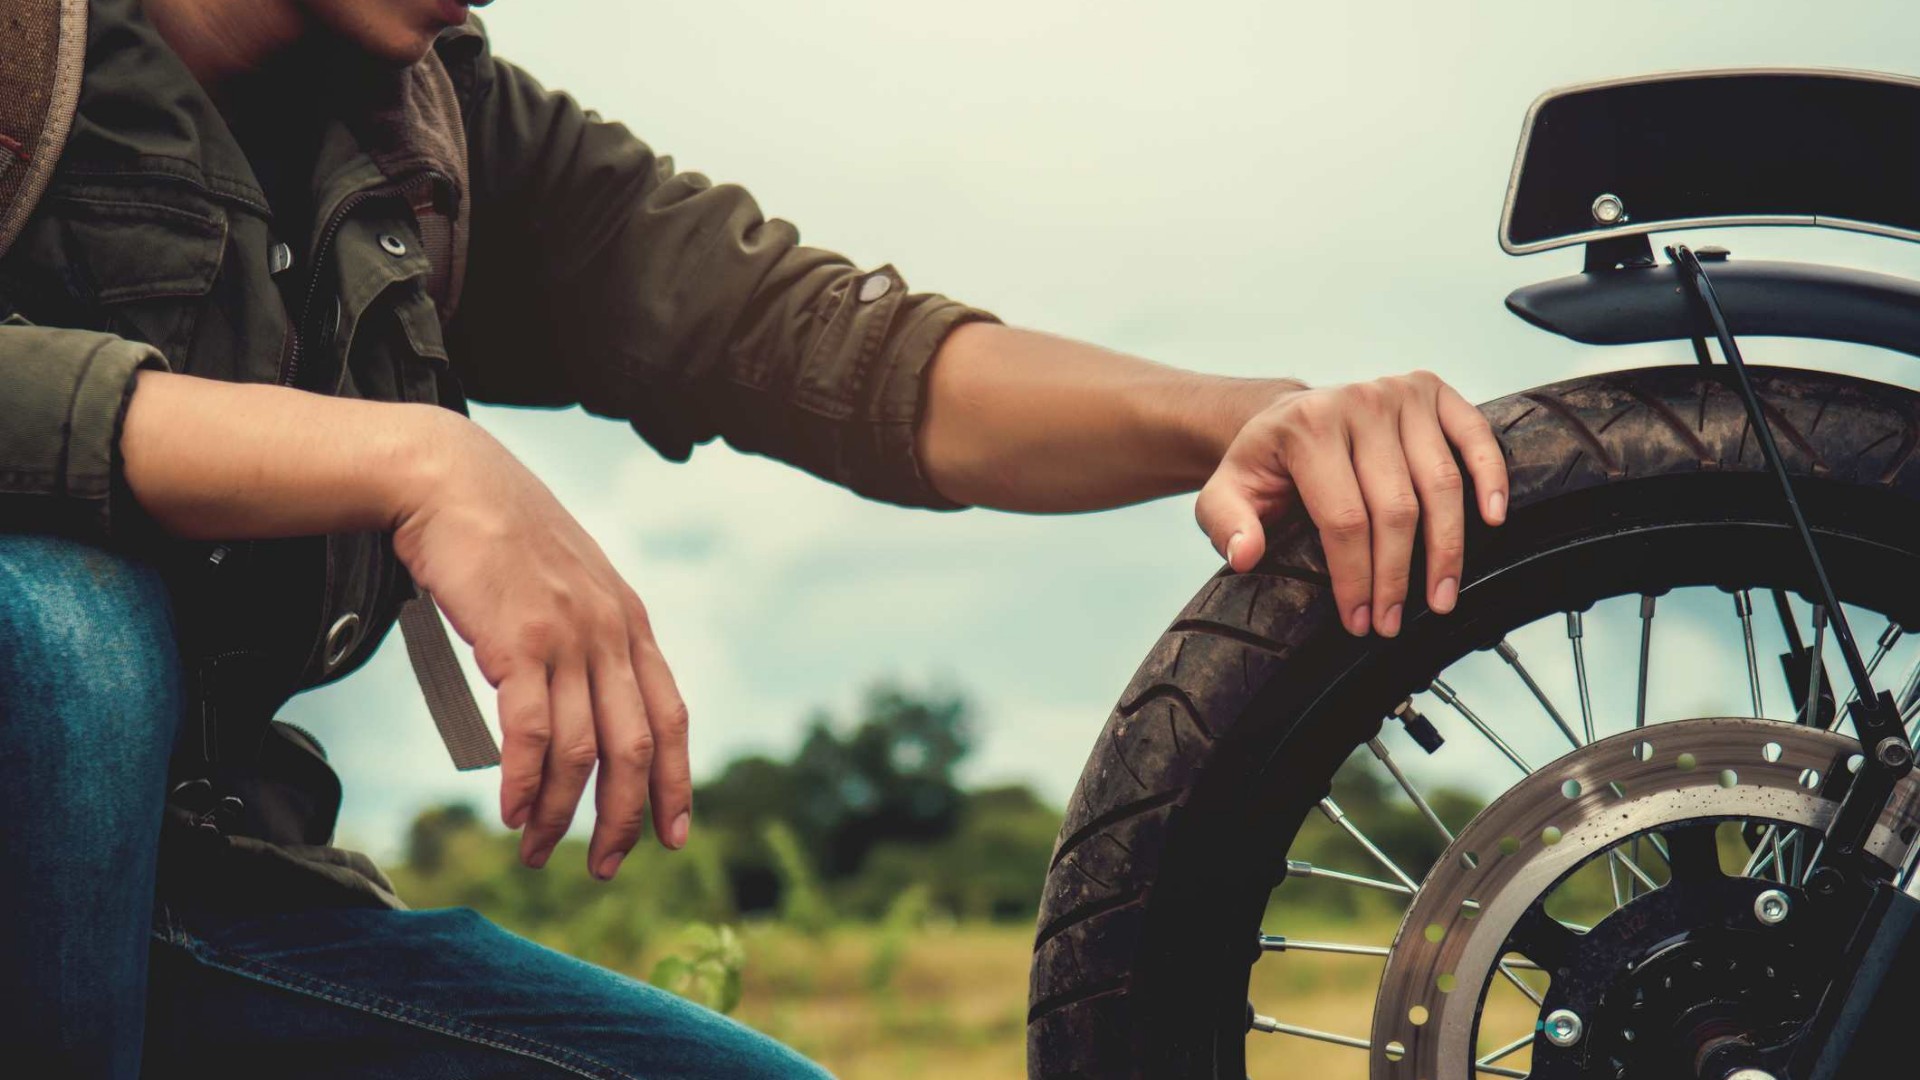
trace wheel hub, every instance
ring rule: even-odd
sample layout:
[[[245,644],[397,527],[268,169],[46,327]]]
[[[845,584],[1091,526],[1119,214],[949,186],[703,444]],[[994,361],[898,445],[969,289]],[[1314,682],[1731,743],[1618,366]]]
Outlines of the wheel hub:
[[[1713,829],[1720,820],[1763,820],[1819,831],[1831,820],[1841,795],[1825,780],[1846,767],[1859,744],[1838,733],[1747,718],[1675,721],[1598,741],[1538,770],[1486,808],[1456,839],[1423,882],[1389,951],[1372,1026],[1372,1080],[1470,1080],[1479,1018],[1488,985],[1515,953],[1548,972],[1553,982],[1532,1049],[1539,1064],[1576,1063],[1567,1076],[1614,1075],[1613,1057],[1629,1068],[1656,1052],[1623,1044],[1667,1048],[1758,1037],[1792,1011],[1790,964],[1776,964],[1773,977],[1740,968],[1757,944],[1798,940],[1790,891],[1784,920],[1766,926],[1757,913],[1773,883],[1722,874]],[[1672,855],[1673,881],[1638,898],[1584,934],[1547,916],[1542,900],[1574,871],[1627,839],[1651,833],[1663,835]],[[1900,834],[1920,824],[1920,776],[1903,779],[1868,842],[1871,853],[1891,861],[1906,850]],[[1568,1008],[1582,1019],[1583,1037],[1558,1047],[1546,1034],[1547,1015]],[[1618,1011],[1647,1020],[1617,1021]]]
[[[1815,986],[1820,975],[1817,923],[1812,918],[1766,920],[1757,913],[1779,910],[1764,900],[1793,905],[1798,896],[1755,878],[1677,874],[1670,884],[1636,898],[1588,932],[1566,967],[1557,974],[1542,1008],[1584,1017],[1586,1038],[1569,1044],[1550,1037],[1535,1046],[1531,1076],[1537,1080],[1556,1077],[1663,1078],[1697,1075],[1707,1054],[1720,1049],[1770,1046],[1791,1036],[1816,1004]],[[1684,851],[1687,826],[1665,831],[1670,851]]]

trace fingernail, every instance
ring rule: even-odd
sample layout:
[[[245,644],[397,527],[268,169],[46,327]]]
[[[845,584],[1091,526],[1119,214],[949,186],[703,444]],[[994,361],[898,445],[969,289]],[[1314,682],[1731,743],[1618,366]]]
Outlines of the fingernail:
[[[1507,498],[1506,493],[1497,491],[1490,494],[1488,498],[1489,515],[1492,523],[1498,523],[1504,520]]]
[[[1432,606],[1435,611],[1443,614],[1451,611],[1457,602],[1458,584],[1455,578],[1449,577],[1441,580],[1436,589],[1434,601]]]
[[[624,851],[616,851],[602,860],[596,875],[602,880],[611,880],[616,874],[619,867],[628,853]]]
[[[1350,618],[1350,631],[1357,636],[1363,636],[1368,633],[1370,625],[1370,606],[1364,604],[1355,608]]]
[[[690,811],[683,811],[674,821],[669,830],[669,846],[676,850],[683,848],[687,844],[690,828]]]
[[[551,855],[551,849],[539,849],[529,853],[525,861],[529,867],[536,870],[543,869]]]
[[[1230,568],[1234,565],[1237,548],[1244,538],[1244,533],[1236,532],[1230,538],[1226,545],[1226,559]]]
[[[1382,633],[1387,636],[1392,636],[1398,634],[1403,610],[1403,605],[1396,603],[1388,608],[1380,621],[1379,626]]]

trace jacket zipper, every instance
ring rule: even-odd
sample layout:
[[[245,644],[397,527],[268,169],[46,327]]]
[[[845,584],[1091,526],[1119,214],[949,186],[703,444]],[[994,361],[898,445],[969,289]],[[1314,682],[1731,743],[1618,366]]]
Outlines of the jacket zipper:
[[[327,221],[311,261],[306,292],[294,323],[290,350],[282,365],[279,384],[292,387],[297,380],[304,352],[304,342],[310,330],[317,329],[311,326],[323,272],[335,241],[349,214],[363,204],[374,199],[403,197],[420,184],[432,182],[440,178],[440,173],[427,171],[409,179],[359,191],[347,197],[334,211]]]

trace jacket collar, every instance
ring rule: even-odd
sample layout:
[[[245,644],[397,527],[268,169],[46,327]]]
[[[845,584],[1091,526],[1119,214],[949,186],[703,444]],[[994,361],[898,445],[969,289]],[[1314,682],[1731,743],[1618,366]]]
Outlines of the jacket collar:
[[[91,0],[86,65],[79,106],[60,169],[68,174],[141,174],[193,184],[214,196],[268,212],[267,202],[246,156],[217,107],[143,13],[137,0]],[[336,96],[335,127],[323,140],[334,167],[320,169],[316,180],[362,174],[370,163],[373,176],[389,179],[425,169],[449,178],[464,176],[464,153],[451,82],[436,52],[406,69],[366,65],[341,72],[341,81],[314,90]],[[478,35],[477,28],[463,27],[447,32],[451,38]]]

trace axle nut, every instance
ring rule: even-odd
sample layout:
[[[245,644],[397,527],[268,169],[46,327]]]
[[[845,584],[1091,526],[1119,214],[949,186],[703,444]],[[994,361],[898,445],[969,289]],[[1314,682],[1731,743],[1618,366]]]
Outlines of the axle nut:
[[[1876,756],[1880,763],[1887,767],[1897,769],[1905,767],[1913,762],[1913,747],[1904,738],[1888,737],[1880,742],[1876,748]]]
[[[1542,1030],[1549,1042],[1559,1047],[1571,1047],[1579,1042],[1583,1033],[1583,1021],[1579,1015],[1567,1009],[1560,1009],[1550,1013],[1543,1023]]]
[[[1769,889],[1761,893],[1755,898],[1753,909],[1757,920],[1764,925],[1775,926],[1785,922],[1791,910],[1791,901],[1787,894],[1777,889]]]

